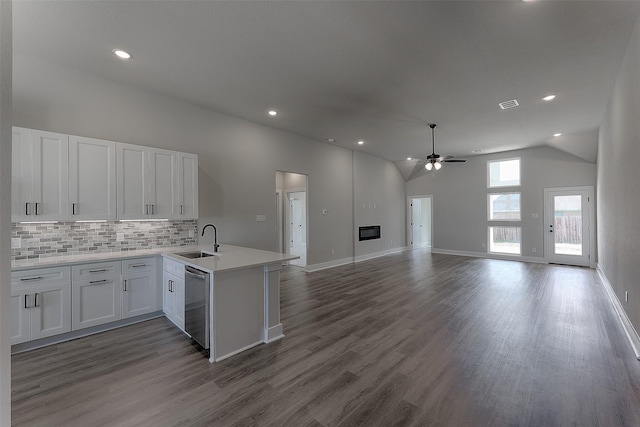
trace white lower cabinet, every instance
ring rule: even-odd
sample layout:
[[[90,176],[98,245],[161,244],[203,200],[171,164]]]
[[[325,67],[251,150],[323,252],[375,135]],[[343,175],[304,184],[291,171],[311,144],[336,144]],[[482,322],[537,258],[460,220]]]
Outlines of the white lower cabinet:
[[[165,259],[163,266],[163,310],[167,318],[173,322],[177,326],[184,331],[185,323],[184,314],[185,310],[184,265],[170,260]]]
[[[121,261],[77,265],[72,267],[72,326],[73,330],[95,326],[119,320],[121,319]]]
[[[47,337],[71,331],[71,287],[68,267],[12,271],[11,322],[11,344],[17,344],[31,340]]]
[[[122,319],[153,312],[156,310],[156,291],[157,287],[156,274],[156,262],[155,258],[146,258],[140,259],[126,260],[122,262],[123,277],[122,292]]]

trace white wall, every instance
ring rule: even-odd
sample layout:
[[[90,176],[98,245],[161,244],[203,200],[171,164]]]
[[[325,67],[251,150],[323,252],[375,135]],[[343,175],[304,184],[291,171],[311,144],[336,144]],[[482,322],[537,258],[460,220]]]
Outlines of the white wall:
[[[11,137],[12,95],[12,5],[11,1],[0,1],[0,317],[0,426],[10,426],[11,422],[10,402],[11,394],[10,322],[11,317],[10,300],[11,293],[10,276],[10,265],[11,253],[9,244],[11,228],[10,218],[11,214],[10,200],[11,186]]]
[[[638,254],[640,234],[640,170],[640,86],[640,20],[632,36],[603,122],[600,129],[597,167],[598,173],[598,259],[599,265],[612,287],[636,331],[640,331],[640,264]],[[629,291],[629,301],[625,303],[625,291]]]
[[[406,246],[405,229],[405,201],[404,182],[397,168],[392,164],[377,157],[360,152],[354,151],[353,155],[354,223],[355,258],[363,259],[374,254],[379,254],[391,249]],[[381,239],[359,241],[359,226],[381,225]]]
[[[236,244],[271,250],[277,249],[275,229],[276,207],[274,202],[276,169],[308,175],[309,209],[309,237],[308,256],[309,264],[318,264],[353,257],[353,160],[352,151],[204,109],[144,90],[101,79],[82,72],[17,54],[14,58],[14,125],[196,153],[199,157],[200,225],[211,222],[218,227],[220,244]],[[377,158],[372,166],[377,170],[376,175],[388,177],[395,181],[387,185],[381,179],[374,190],[383,201],[386,197],[385,190],[395,191],[402,185],[389,170],[395,165]],[[404,216],[392,219],[393,229],[404,228]],[[256,222],[256,214],[267,214],[267,222]],[[358,189],[368,193],[369,183],[363,182]],[[394,246],[403,245],[399,238],[394,240]],[[328,209],[328,215],[322,215],[322,209]]]
[[[487,243],[487,193],[496,191],[487,189],[487,160],[521,157],[521,187],[516,191],[521,191],[522,239],[522,257],[544,258],[543,243],[545,229],[543,225],[543,189],[554,187],[585,186],[595,186],[596,178],[596,168],[594,164],[549,147],[540,147],[524,150],[518,150],[504,153],[469,157],[467,164],[445,164],[442,169],[407,182],[407,196],[433,195],[433,250],[486,253],[487,249],[481,245]],[[538,218],[532,218],[532,214],[538,213]],[[535,254],[531,248],[536,248]]]

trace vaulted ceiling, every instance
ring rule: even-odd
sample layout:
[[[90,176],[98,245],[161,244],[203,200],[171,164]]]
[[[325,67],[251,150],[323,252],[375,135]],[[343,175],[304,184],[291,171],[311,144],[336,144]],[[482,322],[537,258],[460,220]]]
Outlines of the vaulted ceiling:
[[[631,34],[640,13],[640,1],[270,1],[34,1],[14,0],[14,54],[30,56],[58,63],[122,83],[134,85],[210,109],[350,149],[366,152],[395,162],[406,178],[416,162],[406,158],[424,157],[431,152],[429,123],[436,123],[436,149],[442,155],[470,156],[549,144],[593,163],[597,150],[597,133]],[[126,62],[111,54],[114,48],[126,49],[134,56]],[[502,111],[498,103],[516,98],[520,106]],[[541,101],[546,94],[556,94],[554,101]],[[279,113],[274,118],[266,113],[272,108]]]

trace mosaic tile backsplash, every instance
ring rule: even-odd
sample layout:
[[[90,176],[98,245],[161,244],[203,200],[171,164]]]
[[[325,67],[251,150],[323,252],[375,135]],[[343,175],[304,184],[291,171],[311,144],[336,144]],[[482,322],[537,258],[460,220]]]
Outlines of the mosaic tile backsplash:
[[[191,230],[197,235],[197,220],[181,220],[179,221],[117,222],[78,222],[29,224],[13,223],[11,238],[21,238],[21,248],[12,250],[12,260],[30,259],[54,256],[125,251],[163,247],[192,245],[197,243],[197,237],[188,237]]]

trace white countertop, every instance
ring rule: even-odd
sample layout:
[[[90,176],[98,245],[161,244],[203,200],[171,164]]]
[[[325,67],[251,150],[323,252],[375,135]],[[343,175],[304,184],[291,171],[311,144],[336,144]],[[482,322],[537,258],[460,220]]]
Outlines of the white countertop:
[[[150,249],[101,253],[66,255],[47,257],[43,258],[12,261],[11,266],[12,270],[17,270],[78,264],[125,259],[148,257],[161,255],[182,263],[191,265],[198,268],[212,272],[231,270],[292,260],[299,258],[298,256],[223,244],[216,256],[194,259],[185,258],[174,254],[198,251],[204,251],[213,253],[212,245],[201,245],[170,247],[165,247]]]
[[[214,273],[217,272],[235,270],[250,267],[263,265],[280,263],[299,258],[299,256],[230,245],[221,245],[218,252],[214,253],[211,245],[201,245],[199,246],[183,247],[178,251],[163,253],[163,256],[199,269]],[[193,252],[199,250],[214,254],[214,256],[199,258],[186,258],[179,255],[180,253]]]

